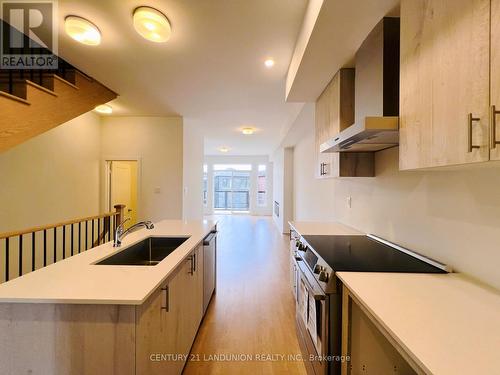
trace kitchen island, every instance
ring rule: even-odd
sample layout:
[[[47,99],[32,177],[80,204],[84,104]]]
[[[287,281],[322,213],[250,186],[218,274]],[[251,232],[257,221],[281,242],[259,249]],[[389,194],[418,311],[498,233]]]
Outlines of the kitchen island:
[[[155,224],[155,228],[151,230],[142,229],[125,237],[120,248],[114,248],[110,242],[0,285],[0,374],[132,374],[181,373],[204,313],[203,292],[204,254],[203,239],[216,228],[216,221],[188,221],[166,220]],[[97,263],[149,237],[187,237],[183,243],[155,266],[98,265]]]

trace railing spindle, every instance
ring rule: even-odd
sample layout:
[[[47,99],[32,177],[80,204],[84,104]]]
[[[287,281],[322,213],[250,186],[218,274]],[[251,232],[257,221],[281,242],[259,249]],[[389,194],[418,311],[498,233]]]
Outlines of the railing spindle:
[[[6,254],[5,258],[6,262],[6,281],[9,281],[9,239],[7,236],[6,241]]]
[[[82,252],[81,251],[81,222],[79,222],[78,225],[78,253]]]
[[[63,259],[65,259],[66,251],[66,226],[63,225],[63,244],[62,242],[63,248]]]
[[[91,239],[92,239],[91,243],[93,247],[94,241],[94,236],[95,232],[94,234],[95,219],[93,219],[92,222],[92,234]]]
[[[88,219],[85,223],[85,250],[88,250]]]
[[[23,254],[22,250],[23,244],[23,235],[20,235],[19,238],[19,254],[18,258],[19,262],[19,276],[22,276],[23,266]]]
[[[35,271],[35,238],[36,240],[35,236],[36,232],[33,232],[32,235],[32,271]]]
[[[100,230],[101,224],[100,226],[101,220],[99,219],[97,219],[97,224],[98,228],[97,233],[97,244],[100,245],[101,238],[100,234]]]
[[[107,217],[107,228],[108,238],[108,242],[110,241],[111,235],[111,217]]]
[[[47,261],[47,252],[46,245],[47,247],[46,235],[47,231],[45,229],[43,232],[43,244],[44,242],[43,249],[43,264],[45,268]]]
[[[54,227],[54,238],[53,251],[54,249],[53,258],[53,263],[56,263],[57,261],[57,227]]]
[[[74,248],[73,250],[74,244],[74,224],[71,224],[71,256],[75,255],[74,254]]]

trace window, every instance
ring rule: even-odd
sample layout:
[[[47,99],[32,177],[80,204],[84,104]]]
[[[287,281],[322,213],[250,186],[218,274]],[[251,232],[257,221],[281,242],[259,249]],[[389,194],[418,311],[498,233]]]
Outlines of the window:
[[[267,205],[267,182],[266,165],[259,165],[258,167],[257,184],[257,205],[260,207],[266,207]]]
[[[204,164],[203,167],[203,204],[206,208],[207,205],[208,191],[208,168],[207,164]]]
[[[214,165],[214,209],[218,210],[235,211],[248,211],[250,207],[249,199],[250,197],[250,177],[251,165]]]

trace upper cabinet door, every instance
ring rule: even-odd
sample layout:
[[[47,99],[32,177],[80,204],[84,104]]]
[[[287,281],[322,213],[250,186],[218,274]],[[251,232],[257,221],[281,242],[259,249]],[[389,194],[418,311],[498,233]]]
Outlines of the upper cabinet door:
[[[491,91],[491,101],[490,114],[491,118],[490,131],[490,158],[493,160],[500,160],[500,133],[500,125],[496,125],[500,123],[500,101],[500,0],[491,0],[491,65],[491,81],[490,85]]]
[[[490,0],[401,0],[401,65],[400,110],[400,169],[413,169],[471,163],[489,160],[489,41]]]

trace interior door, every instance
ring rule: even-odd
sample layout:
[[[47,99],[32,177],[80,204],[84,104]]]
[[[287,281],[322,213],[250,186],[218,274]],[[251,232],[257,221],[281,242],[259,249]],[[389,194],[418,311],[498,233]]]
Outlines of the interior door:
[[[496,112],[500,110],[500,22],[498,22],[500,15],[500,0],[491,0],[491,62],[490,66],[491,70],[490,75],[491,104],[490,113],[491,118],[490,129],[490,156],[491,160],[500,160],[500,145],[496,142],[500,142],[500,127],[496,124],[500,122],[500,113]]]
[[[125,218],[131,218],[125,225],[126,229],[137,222],[136,191],[137,182],[136,161],[110,161],[110,172],[111,176],[110,181],[110,210],[117,204],[125,204]]]

